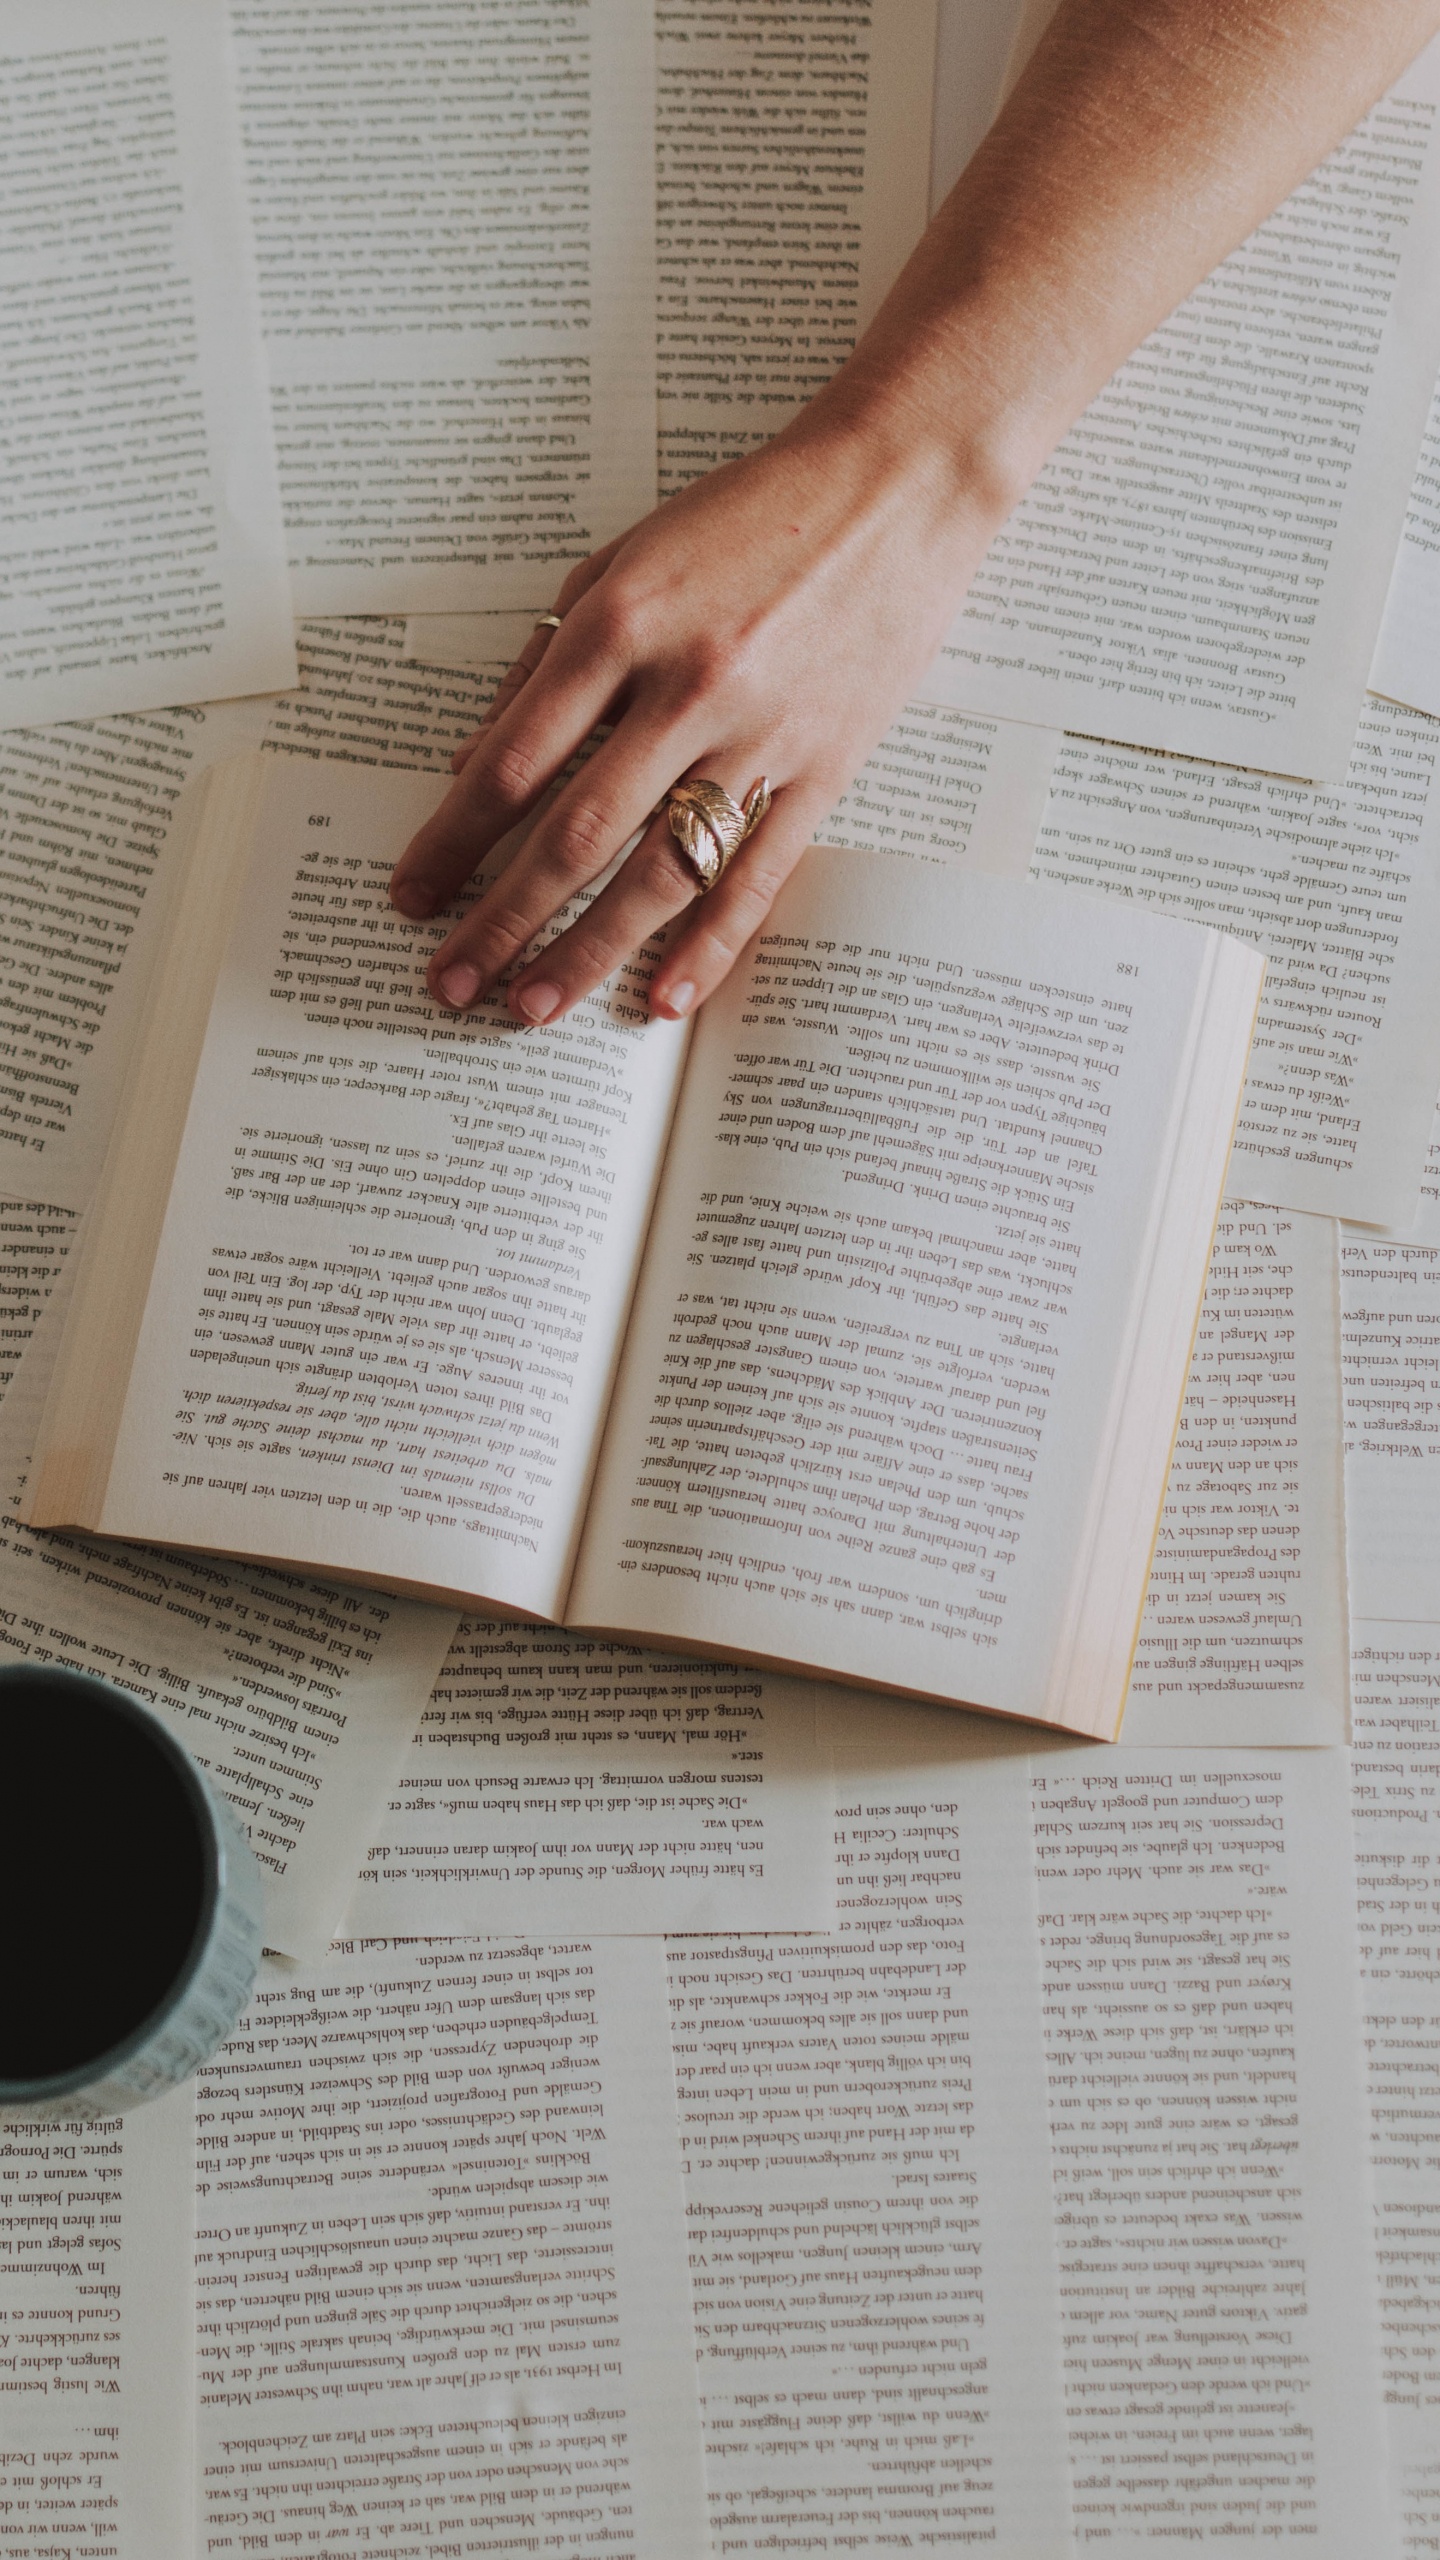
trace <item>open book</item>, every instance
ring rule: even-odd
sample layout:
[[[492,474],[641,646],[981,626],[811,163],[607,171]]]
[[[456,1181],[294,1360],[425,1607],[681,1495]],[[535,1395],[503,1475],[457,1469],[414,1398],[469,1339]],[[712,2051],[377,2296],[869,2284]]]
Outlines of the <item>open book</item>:
[[[399,1591],[826,1674],[1112,1737],[1118,1724],[1263,971],[1259,954],[1212,931],[1030,883],[955,874],[880,855],[813,849],[696,1029],[646,1020],[644,956],[552,1028],[519,1030],[498,1001],[455,1019],[428,1002],[419,967],[444,925],[418,931],[390,911],[384,888],[397,851],[445,789],[432,775],[348,771],[255,755],[214,768],[191,799],[184,868],[81,1261],[26,1501],[30,1521],[320,1568]]]

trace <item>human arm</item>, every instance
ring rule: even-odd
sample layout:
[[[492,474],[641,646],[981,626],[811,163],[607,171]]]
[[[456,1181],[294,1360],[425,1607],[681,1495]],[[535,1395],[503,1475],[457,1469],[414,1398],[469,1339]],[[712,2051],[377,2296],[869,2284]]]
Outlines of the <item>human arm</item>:
[[[697,904],[693,878],[660,819],[575,926],[517,973],[508,995],[520,1020],[555,1017],[665,921],[690,906],[652,980],[652,1008],[682,1014],[711,991],[763,917],[778,886],[933,657],[994,534],[1068,427],[1126,355],[1337,141],[1440,24],[1436,0],[1064,0],[1013,96],[846,366],[772,443],[698,482],[568,577],[559,597],[563,629],[534,635],[487,725],[462,751],[453,792],[399,864],[393,894],[405,913],[427,914],[450,902],[487,849],[528,810],[597,723],[614,729],[539,821],[518,857],[448,936],[430,966],[436,994],[463,1005],[485,991],[568,898],[594,878],[683,774],[708,774],[739,798],[762,772],[776,790],[772,811],[716,889]]]

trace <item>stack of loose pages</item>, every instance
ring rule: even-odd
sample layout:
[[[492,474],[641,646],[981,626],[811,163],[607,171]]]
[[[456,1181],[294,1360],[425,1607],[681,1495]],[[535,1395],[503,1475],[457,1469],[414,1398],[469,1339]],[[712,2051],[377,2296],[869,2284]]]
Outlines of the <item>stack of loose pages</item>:
[[[0,1523],[0,1651],[97,1668],[157,1702],[242,1808],[270,1880],[270,1958],[243,2027],[194,2087],[120,2122],[0,2135],[0,2523],[7,2552],[163,2560],[211,2552],[698,2554],[993,2549],[1013,2560],[1248,2545],[1336,2560],[1434,2550],[1440,2533],[1440,1844],[1440,1154],[1430,1135],[1440,1071],[1440,446],[1440,54],[1434,52],[1130,361],[1062,446],[992,551],[934,671],[844,797],[831,840],[1152,902],[1259,944],[1270,965],[1120,1745],[1097,1746],[242,1566]],[[646,1],[232,0],[10,0],[0,58],[5,569],[0,619],[0,1469],[18,1489],[183,838],[186,782],[236,749],[441,771],[566,566],[702,469],[765,438],[832,371],[924,222],[937,0]],[[936,167],[964,158],[998,96],[1014,8],[946,0]]]

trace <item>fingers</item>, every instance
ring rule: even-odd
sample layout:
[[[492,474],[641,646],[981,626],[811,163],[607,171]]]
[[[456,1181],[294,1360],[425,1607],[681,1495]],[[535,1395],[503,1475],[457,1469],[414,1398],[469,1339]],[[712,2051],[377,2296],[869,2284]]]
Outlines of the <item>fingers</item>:
[[[551,634],[542,683],[531,676],[503,716],[476,735],[443,803],[411,841],[391,877],[391,903],[412,919],[428,918],[449,903],[487,852],[529,812],[581,743],[602,719],[620,670],[602,645],[591,648],[565,631]]]
[[[532,1024],[556,1020],[603,980],[665,923],[695,901],[699,893],[696,877],[662,819],[651,823],[612,879],[571,927],[548,944],[506,991],[510,1010],[519,1021]]]
[[[525,966],[506,993],[515,1018],[530,1023],[555,1020],[599,984],[667,922],[687,908],[695,911],[672,951],[665,955],[650,990],[650,1012],[673,1020],[685,1017],[713,990],[764,917],[807,842],[826,803],[824,794],[813,791],[778,793],[769,813],[711,892],[701,899],[694,873],[661,818],[651,823],[638,845],[580,919]],[[705,770],[716,780],[733,758],[707,757]],[[737,799],[755,776],[751,762],[744,784],[725,783]]]
[[[604,742],[537,823],[518,852],[433,955],[426,976],[436,999],[460,1010],[487,992],[551,918],[602,873],[627,840],[642,829],[685,758],[687,743],[670,716],[643,720],[636,708],[613,737]],[[693,894],[693,879],[667,836],[673,862],[658,839],[646,854],[662,913],[652,914],[646,932]]]
[[[811,785],[779,793],[767,816],[709,893],[699,900],[685,927],[671,941],[652,979],[649,997],[651,1015],[680,1019],[695,1011],[723,980],[749,941],[763,924],[781,887],[810,843],[836,796],[835,790]]]
[[[455,781],[445,802],[407,848],[390,879],[391,902],[414,921],[429,917],[446,905],[490,848],[526,814],[601,718],[627,668],[623,644],[615,618],[593,608],[571,629],[537,626],[502,682],[479,728],[457,749],[450,765]],[[601,578],[617,546],[613,542],[568,573],[556,604],[563,624]],[[530,688],[543,665],[545,685]]]
[[[458,746],[451,758],[451,774],[459,774],[491,728],[519,695],[531,674],[538,668],[554,635],[553,626],[537,624],[514,663],[503,677],[475,732]]]

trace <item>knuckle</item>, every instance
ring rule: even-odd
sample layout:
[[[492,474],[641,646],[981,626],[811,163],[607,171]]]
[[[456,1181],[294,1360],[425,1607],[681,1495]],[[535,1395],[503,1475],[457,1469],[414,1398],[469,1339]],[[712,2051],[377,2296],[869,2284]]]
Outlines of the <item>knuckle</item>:
[[[628,666],[636,656],[640,643],[639,619],[629,596],[620,583],[608,579],[592,592],[586,603],[586,639],[590,653]]]
[[[753,927],[737,916],[732,915],[707,922],[697,928],[696,941],[703,955],[706,976],[723,974],[733,963],[747,942]]]
[[[616,848],[616,833],[614,822],[604,810],[582,801],[565,810],[550,850],[557,867],[565,876],[588,881],[605,863]]]
[[[585,988],[598,983],[615,968],[624,955],[625,943],[614,932],[601,929],[573,929],[565,936],[563,951],[559,953],[559,973],[570,988]]]
[[[586,560],[573,564],[566,573],[558,590],[554,609],[562,614],[590,589],[599,573],[599,555],[592,554]]]
[[[681,661],[682,678],[691,701],[708,699],[732,684],[739,667],[738,654],[732,642],[717,632],[703,630],[690,636]]]
[[[488,737],[473,761],[482,769],[474,775],[475,783],[488,789],[499,801],[508,806],[521,804],[536,796],[546,777],[539,759],[532,749],[519,740],[498,740]]]
[[[793,858],[787,862],[762,862],[758,857],[739,866],[734,880],[733,893],[735,901],[753,920],[768,912],[793,867]]]
[[[527,943],[537,928],[537,919],[518,904],[500,903],[488,911],[480,922],[479,930],[497,947],[509,952]]]
[[[635,873],[635,886],[646,899],[672,910],[681,899],[691,900],[698,895],[697,877],[669,837],[647,842],[638,847],[626,869]]]
[[[446,967],[453,959],[464,958],[487,972],[500,970],[535,931],[534,922],[518,906],[498,905],[468,919],[449,945],[436,954],[431,968]]]
[[[736,883],[734,891],[706,922],[704,929],[708,942],[732,957],[736,955],[770,911],[776,892],[775,887],[761,887],[747,880]]]

